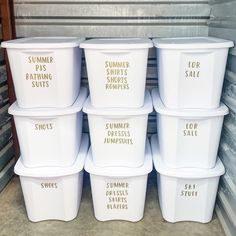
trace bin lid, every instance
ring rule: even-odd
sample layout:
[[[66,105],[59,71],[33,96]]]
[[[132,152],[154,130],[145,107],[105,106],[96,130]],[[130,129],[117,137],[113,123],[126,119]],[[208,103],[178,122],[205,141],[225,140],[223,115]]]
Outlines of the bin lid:
[[[139,108],[96,108],[91,104],[91,100],[90,95],[87,99],[84,104],[83,108],[83,112],[87,113],[88,114],[97,115],[116,116],[126,116],[143,115],[151,113],[153,110],[153,108],[151,96],[149,91],[147,90],[146,89],[144,101],[144,106],[143,106]]]
[[[162,115],[172,116],[181,117],[212,117],[223,116],[229,113],[229,110],[227,106],[222,103],[221,103],[219,107],[215,109],[170,109],[164,106],[164,105],[161,100],[158,90],[155,88],[151,91],[152,95],[153,105],[156,112],[161,114]]]
[[[198,178],[196,179],[206,178],[217,177],[222,175],[225,173],[225,169],[220,159],[218,158],[217,162],[215,167],[211,169],[191,168],[171,168],[167,167],[163,161],[159,151],[157,136],[156,134],[151,137],[151,146],[153,158],[154,168],[155,166],[156,171],[163,175],[168,176],[179,178]]]
[[[145,158],[143,166],[139,167],[132,168],[130,167],[101,167],[95,166],[92,159],[92,155],[91,148],[90,149],[87,156],[84,169],[89,173],[95,175],[111,177],[129,177],[140,176],[145,175],[151,172],[153,168],[152,162],[152,158],[150,144],[147,138],[146,143]]]
[[[234,45],[233,41],[231,41],[219,38],[211,37],[179,37],[177,38],[157,38],[153,39],[154,46],[158,48],[165,49],[204,49],[223,48],[229,48],[234,46]]]
[[[15,102],[9,107],[8,112],[10,114],[16,116],[21,116],[36,117],[40,117],[57,116],[73,114],[78,112],[82,110],[83,105],[88,95],[88,91],[87,88],[82,87],[80,90],[78,98],[76,100],[73,105],[68,107],[62,108],[20,108],[17,103],[17,101]]]
[[[29,168],[24,166],[22,162],[22,157],[20,157],[15,166],[14,171],[17,175],[27,177],[43,178],[52,177],[57,177],[71,175],[78,173],[84,168],[84,164],[88,149],[89,145],[89,139],[88,134],[83,134],[81,143],[78,155],[76,160],[72,166],[66,167],[41,167]]]
[[[66,48],[78,47],[85,39],[86,38],[70,37],[29,37],[27,38],[22,38],[6,41],[1,43],[1,47],[5,48],[24,49],[39,49]]]
[[[153,47],[153,44],[151,40],[147,38],[98,38],[94,39],[90,39],[83,42],[80,46],[81,48],[90,49],[138,49],[149,48]]]

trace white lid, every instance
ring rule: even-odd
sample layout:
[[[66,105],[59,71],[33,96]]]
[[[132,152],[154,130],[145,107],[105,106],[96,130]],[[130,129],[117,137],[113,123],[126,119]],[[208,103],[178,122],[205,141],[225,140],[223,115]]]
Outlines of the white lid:
[[[86,114],[98,115],[117,116],[122,116],[141,115],[148,114],[152,112],[153,110],[153,108],[151,96],[149,91],[147,89],[145,93],[144,105],[143,107],[137,108],[96,108],[92,106],[90,96],[87,99],[84,104],[83,108],[83,112],[88,113]]]
[[[90,49],[138,49],[149,48],[153,47],[153,44],[151,40],[147,38],[99,38],[95,39],[92,39],[84,41],[80,46],[81,48]]]
[[[22,157],[20,157],[15,166],[14,171],[16,174],[22,176],[27,177],[46,178],[53,177],[57,177],[71,175],[78,173],[84,168],[85,159],[86,157],[89,145],[89,141],[88,134],[83,134],[79,152],[76,160],[72,166],[66,167],[43,167],[29,168],[24,166],[22,162]]]
[[[152,158],[150,144],[147,138],[146,143],[145,158],[143,166],[134,168],[128,167],[99,167],[94,165],[92,158],[91,147],[90,149],[87,156],[84,169],[89,173],[95,175],[113,177],[129,177],[140,176],[145,175],[151,172],[153,168],[152,162]]]
[[[226,48],[233,47],[234,44],[233,41],[212,37],[180,37],[178,38],[157,38],[153,39],[154,46],[158,48],[171,49],[202,49],[221,48]]]
[[[57,48],[63,48],[78,47],[85,39],[86,38],[68,37],[31,37],[27,38],[23,38],[6,41],[1,43],[1,47],[5,48],[9,48],[22,49],[20,48],[28,49]]]
[[[170,109],[166,107],[165,107],[160,98],[160,96],[158,91],[155,87],[153,90],[152,88],[152,95],[153,105],[157,113],[159,113],[162,115],[172,116],[183,117],[212,117],[221,116],[225,115],[229,113],[229,110],[227,106],[222,103],[219,105],[221,106],[215,109]]]
[[[198,178],[196,179],[206,178],[217,177],[222,175],[225,173],[225,169],[220,159],[218,158],[217,162],[215,167],[211,169],[191,168],[170,168],[165,165],[160,154],[158,146],[157,136],[156,134],[151,136],[151,144],[153,160],[156,171],[163,175],[180,178]]]
[[[88,90],[86,88],[82,87],[81,87],[79,95],[77,99],[72,106],[71,106],[64,108],[28,108],[30,109],[21,108],[18,106],[17,101],[12,104],[9,108],[8,110],[9,114],[16,116],[20,116],[37,117],[57,116],[64,115],[73,114],[78,112],[82,110],[83,105],[86,99],[88,94]]]

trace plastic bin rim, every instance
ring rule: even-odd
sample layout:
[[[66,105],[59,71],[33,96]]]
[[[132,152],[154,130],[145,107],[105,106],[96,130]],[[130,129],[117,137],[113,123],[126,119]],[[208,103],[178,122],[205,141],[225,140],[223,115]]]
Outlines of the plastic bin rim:
[[[163,102],[162,102],[158,91],[157,88],[153,88],[151,93],[152,95],[152,99],[154,108],[156,112],[162,115],[172,116],[179,117],[199,118],[204,117],[214,117],[227,115],[229,113],[229,109],[228,108],[225,104],[221,103],[219,107],[215,109],[170,109],[164,106]]]
[[[234,46],[234,45],[233,41],[212,37],[178,37],[176,38],[154,38],[153,41],[154,46],[161,49],[177,49],[175,50],[182,49],[189,49],[193,50],[198,49],[212,49],[229,48]]]
[[[142,166],[133,168],[131,167],[101,167],[95,166],[92,160],[92,152],[90,147],[90,149],[87,156],[85,164],[85,170],[89,173],[93,175],[121,178],[131,177],[140,176],[146,175],[151,172],[153,168],[151,151],[150,144],[149,140],[147,138],[146,142],[146,146],[144,163]]]
[[[224,174],[225,173],[225,169],[220,159],[218,157],[215,167],[210,169],[194,168],[170,168],[165,165],[160,154],[158,146],[157,136],[156,134],[151,136],[151,145],[153,160],[154,166],[157,172],[161,174],[166,176],[178,178],[195,179],[200,179],[207,178],[218,177]]]
[[[22,162],[22,157],[20,157],[15,166],[14,171],[17,175],[25,177],[41,178],[62,177],[64,176],[76,174],[83,170],[84,166],[84,164],[88,149],[89,145],[89,139],[88,134],[83,134],[79,152],[77,157],[73,165],[68,167],[41,167],[29,168],[24,166]]]
[[[26,38],[22,38],[1,42],[1,47],[9,49],[36,49],[34,50],[43,49],[71,48],[80,46],[80,44],[86,39],[83,37],[80,38],[76,37],[30,37]]]

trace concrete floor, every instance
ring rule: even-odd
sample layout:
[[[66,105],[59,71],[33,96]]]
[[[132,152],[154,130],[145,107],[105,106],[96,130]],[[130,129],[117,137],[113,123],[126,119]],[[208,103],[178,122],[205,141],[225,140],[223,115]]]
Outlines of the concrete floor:
[[[85,176],[84,186],[82,200],[79,213],[77,218],[71,222],[47,221],[36,223],[32,223],[28,221],[24,205],[24,202],[20,186],[19,178],[15,177],[0,194],[0,236],[39,236],[43,235],[52,236],[74,236],[72,235],[81,236],[149,236],[153,235],[162,236],[223,236],[225,235],[216,216],[214,215],[212,222],[207,224],[203,224],[191,222],[183,222],[174,224],[165,222],[162,218],[157,198],[156,180],[153,172],[149,179],[147,192],[146,205],[144,217],[139,223],[132,223],[121,221],[99,222],[94,218],[93,213],[91,194],[88,175]]]

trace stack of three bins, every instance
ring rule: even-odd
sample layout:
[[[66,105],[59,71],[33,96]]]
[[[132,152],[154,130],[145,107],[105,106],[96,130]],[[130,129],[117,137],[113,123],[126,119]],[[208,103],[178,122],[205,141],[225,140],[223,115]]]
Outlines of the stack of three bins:
[[[153,42],[157,52],[159,91],[156,89],[152,89],[152,95],[154,107],[157,113],[157,134],[151,138],[154,165],[157,172],[157,180],[160,206],[164,219],[170,222],[187,221],[195,221],[205,223],[209,222],[212,218],[217,191],[218,184],[220,176],[224,174],[225,170],[221,161],[217,155],[224,115],[228,114],[228,108],[220,101],[228,51],[229,48],[233,46],[233,42],[217,38],[209,37],[195,37],[191,38],[172,38],[154,39]]]
[[[82,43],[80,47],[84,48],[88,75],[90,94],[83,107],[83,111],[88,115],[91,145],[85,165],[85,169],[90,175],[94,212],[96,219],[100,221],[117,220],[124,220],[135,222],[143,218],[148,174],[152,171],[152,158],[150,146],[147,136],[147,131],[148,115],[153,109],[150,92],[145,90],[148,54],[149,48],[153,47],[152,40],[145,38],[117,38],[103,39],[101,38],[88,40]]]
[[[15,173],[19,174],[27,212],[29,220],[34,222],[51,219],[67,221],[74,219],[77,215],[79,208],[81,196],[83,179],[83,169],[89,143],[88,136],[82,134],[82,124],[83,118],[82,107],[87,95],[87,89],[80,88],[81,74],[81,63],[82,51],[79,47],[80,43],[85,40],[83,38],[53,37],[42,37],[38,38],[25,38],[8,41],[2,43],[2,47],[7,48],[17,101],[10,106],[9,113],[13,115],[17,132],[21,153],[21,155],[15,167]]]

